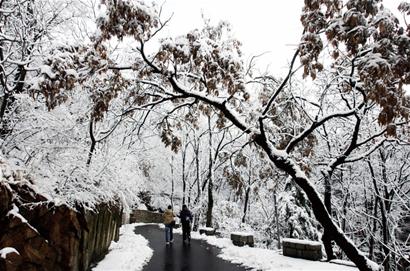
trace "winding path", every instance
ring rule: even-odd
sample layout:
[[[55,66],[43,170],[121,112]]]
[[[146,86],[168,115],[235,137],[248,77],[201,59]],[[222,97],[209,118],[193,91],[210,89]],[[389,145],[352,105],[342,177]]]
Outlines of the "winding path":
[[[236,265],[218,258],[217,256],[219,249],[210,245],[204,241],[192,239],[190,245],[183,244],[181,235],[174,232],[174,243],[171,245],[166,245],[165,242],[164,231],[155,225],[146,225],[144,226],[138,226],[134,229],[136,234],[140,234],[149,240],[149,245],[154,251],[153,255],[150,261],[143,269],[143,271],[247,271],[244,267]]]

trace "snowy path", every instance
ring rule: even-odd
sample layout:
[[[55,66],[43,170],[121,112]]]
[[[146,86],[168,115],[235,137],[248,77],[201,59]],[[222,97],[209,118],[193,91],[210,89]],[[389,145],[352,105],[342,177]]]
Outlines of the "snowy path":
[[[149,262],[143,269],[143,271],[211,271],[243,271],[248,270],[242,267],[223,260],[217,256],[219,252],[218,248],[212,246],[206,242],[201,240],[191,240],[191,245],[183,245],[181,235],[177,233],[174,233],[174,244],[167,246],[165,245],[164,230],[156,226],[149,225],[145,226],[139,226],[135,228],[135,232],[142,235],[149,240],[149,245],[154,251],[152,258]]]
[[[359,269],[341,265],[292,258],[283,256],[275,251],[261,248],[235,247],[229,239],[200,235],[196,232],[192,233],[191,245],[182,245],[180,230],[174,233],[175,240],[172,246],[165,246],[163,225],[154,224],[128,224],[122,226],[119,241],[111,244],[110,251],[106,256],[92,271],[203,271],[216,271],[220,270],[227,271],[243,271],[247,270],[280,271],[355,271]]]

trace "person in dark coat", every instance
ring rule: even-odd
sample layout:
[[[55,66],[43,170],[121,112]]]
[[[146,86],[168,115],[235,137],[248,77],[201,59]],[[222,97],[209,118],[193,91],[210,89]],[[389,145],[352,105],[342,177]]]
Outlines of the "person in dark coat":
[[[190,233],[191,229],[191,225],[193,218],[192,219],[192,214],[186,205],[185,204],[182,206],[182,210],[180,212],[179,216],[182,226],[183,238],[183,242],[187,241],[190,242],[190,237],[191,239]]]

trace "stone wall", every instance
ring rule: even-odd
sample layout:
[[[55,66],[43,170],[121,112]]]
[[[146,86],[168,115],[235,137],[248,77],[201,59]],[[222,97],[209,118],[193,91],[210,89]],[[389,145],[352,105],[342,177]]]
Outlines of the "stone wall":
[[[130,223],[163,223],[163,218],[162,213],[153,212],[145,210],[133,210],[130,215]]]
[[[89,270],[91,264],[103,258],[112,240],[118,240],[122,214],[122,210],[114,204],[101,204],[92,211],[79,207],[76,210],[65,205],[56,205],[34,191],[31,184],[26,182],[6,182],[0,179],[0,250],[4,248],[14,248],[18,253],[12,252],[0,258],[0,270],[5,271],[23,270],[28,271],[82,271]]]

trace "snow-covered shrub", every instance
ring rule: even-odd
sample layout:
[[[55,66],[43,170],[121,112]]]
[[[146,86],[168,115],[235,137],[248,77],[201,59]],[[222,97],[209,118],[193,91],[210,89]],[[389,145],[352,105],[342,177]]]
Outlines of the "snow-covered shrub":
[[[88,101],[79,95],[73,97],[73,99],[51,111],[46,110],[43,104],[34,100],[26,95],[19,95],[15,103],[15,118],[10,121],[10,126],[13,132],[1,142],[2,152],[8,157],[13,159],[16,164],[26,168],[27,172],[32,175],[35,184],[41,192],[46,194],[57,202],[65,203],[72,206],[78,203],[93,207],[96,203],[117,200],[122,201],[125,207],[133,205],[138,200],[137,196],[145,179],[138,166],[139,160],[138,156],[119,144],[123,138],[121,131],[115,133],[106,141],[101,143],[93,155],[92,163],[86,165],[90,147],[88,135],[88,119],[89,105]]]
[[[282,225],[283,231],[283,237],[287,237],[292,238],[316,240],[318,239],[318,232],[317,225],[315,221],[308,201],[305,194],[301,191],[294,185],[287,183],[285,190],[279,196],[279,209],[280,221],[284,224]]]

